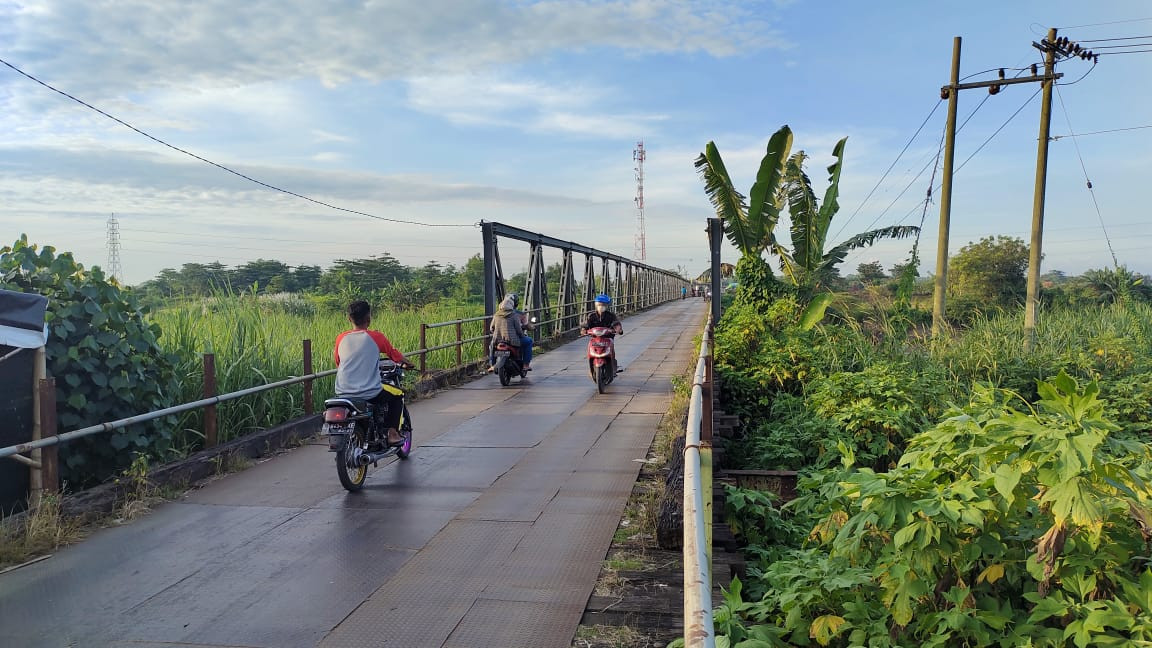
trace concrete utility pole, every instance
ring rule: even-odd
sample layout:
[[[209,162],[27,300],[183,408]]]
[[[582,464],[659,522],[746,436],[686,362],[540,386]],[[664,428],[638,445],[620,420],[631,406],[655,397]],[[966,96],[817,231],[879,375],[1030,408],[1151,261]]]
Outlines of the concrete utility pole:
[[[1036,342],[1036,325],[1038,306],[1038,295],[1040,268],[1042,256],[1042,236],[1045,204],[1046,178],[1050,132],[1051,109],[1054,80],[1042,81],[1043,87],[1035,180],[1034,200],[1027,283],[1025,318],[1025,349],[1031,352]],[[1048,31],[1046,42],[1049,46],[1045,50],[1045,78],[1053,77],[1057,50],[1057,30],[1053,28]]]
[[[961,48],[961,37],[957,36],[954,41],[950,86],[941,90],[942,98],[946,96],[949,101],[947,119],[940,208],[937,257],[933,307],[932,336],[936,337],[942,330],[944,322],[948,258],[952,185],[958,101],[958,91]]]

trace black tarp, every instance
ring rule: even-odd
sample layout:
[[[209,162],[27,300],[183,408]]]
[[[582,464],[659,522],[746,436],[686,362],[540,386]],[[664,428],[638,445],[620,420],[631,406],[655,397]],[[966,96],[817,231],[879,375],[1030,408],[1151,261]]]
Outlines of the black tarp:
[[[46,297],[33,293],[25,293],[6,290],[0,290],[0,344],[24,348],[37,348],[44,345],[44,322],[48,301]]]
[[[23,349],[0,364],[0,448],[30,441],[33,427],[33,370],[36,353],[33,349]],[[0,510],[6,513],[15,509],[24,509],[29,491],[29,467],[8,458],[0,458]],[[13,347],[0,345],[0,358],[13,351]]]

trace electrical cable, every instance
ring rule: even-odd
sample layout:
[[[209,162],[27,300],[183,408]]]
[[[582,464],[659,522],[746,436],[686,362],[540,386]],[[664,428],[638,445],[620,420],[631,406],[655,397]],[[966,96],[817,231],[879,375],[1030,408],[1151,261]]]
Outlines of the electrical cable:
[[[1107,246],[1112,257],[1115,267],[1120,267],[1109,236],[1103,220],[1101,211],[1095,195],[1093,186],[1086,169],[1085,163],[1078,145],[1077,139],[1073,136],[1072,138],[1092,201],[1094,205]],[[1058,87],[1056,87],[1056,94],[1067,122],[1070,133],[1074,133],[1069,114]]]
[[[1141,50],[1132,50],[1120,52],[1102,52],[1096,55],[1099,56],[1104,56],[1119,55],[1141,53],[1145,53],[1152,52],[1152,49],[1143,49]]]
[[[1069,135],[1059,135],[1051,137],[1053,141],[1069,137],[1078,138],[1093,135],[1112,133],[1152,128],[1152,125],[1145,125],[1140,126],[1112,129],[1074,134],[1070,133]]]
[[[1018,109],[971,154],[955,170],[953,174],[957,173],[974,157],[1022,111],[1041,91],[1042,87],[1034,92]]]
[[[1126,40],[1139,40],[1152,39],[1152,35],[1143,36],[1121,37],[1100,39],[1078,40],[1074,42],[1081,43],[1112,42]]]
[[[943,99],[939,99],[933,107],[929,114],[925,118],[888,168],[854,211],[843,223],[832,238],[836,238],[860,211],[880,186],[908,149],[915,140],[939,107],[943,103]]]
[[[1068,86],[1077,84],[1082,81],[1090,74],[1096,69],[1097,64],[1094,58],[1093,61],[1092,66],[1079,78],[1074,81],[1066,83],[1061,83],[1057,82],[1056,85]]]
[[[285,189],[261,181],[171,144],[152,135],[76,97],[53,86],[20,69],[4,59],[0,59],[1,63],[21,75],[63,96],[104,116],[157,143],[246,180],[274,191],[293,196],[327,208],[388,222],[429,227],[474,227],[476,224],[440,224],[389,218],[334,205]]]
[[[1074,29],[1086,27],[1092,27],[1110,25],[1131,23],[1140,22],[1152,21],[1152,17],[1148,17],[1144,18],[1140,18],[1115,21],[1081,25],[1071,26],[1057,27],[1058,30],[1069,29]]]

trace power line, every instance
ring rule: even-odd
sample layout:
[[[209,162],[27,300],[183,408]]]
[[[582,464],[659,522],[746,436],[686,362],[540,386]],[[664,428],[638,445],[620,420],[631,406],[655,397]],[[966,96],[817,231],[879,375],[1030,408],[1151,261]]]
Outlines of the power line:
[[[835,239],[861,210],[879,187],[915,140],[944,100],[940,99],[935,105],[899,153],[896,158],[859,205],[831,238]]]
[[[1152,17],[1146,17],[1144,18],[1139,18],[1122,20],[1080,25],[1059,27],[1055,28],[1061,30],[1101,26],[1130,23],[1152,21]]]
[[[1112,42],[1127,40],[1139,40],[1152,39],[1152,35],[1145,36],[1121,37],[1113,38],[1097,39],[1079,40],[1076,42],[1083,43]]]
[[[1050,139],[1054,141],[1064,138],[1069,137],[1077,138],[1086,136],[1136,130],[1152,128],[1152,125],[1145,125],[1140,126],[1112,129],[1075,134],[1071,133],[1068,135],[1062,135],[1052,136]]]
[[[1131,50],[1119,52],[1102,52],[1097,55],[1101,56],[1118,55],[1128,54],[1143,53],[1152,52],[1152,49],[1141,49],[1139,50]]]
[[[440,224],[389,218],[330,204],[256,179],[164,141],[98,108],[27,73],[5,60],[0,59],[1,63],[21,75],[128,128],[133,131],[164,146],[263,187],[302,199],[327,208],[388,222],[429,227],[473,227],[475,224]]]
[[[1073,136],[1073,141],[1078,158],[1085,178],[1086,184],[1093,202],[1107,245],[1115,266],[1119,266],[1111,241],[1104,224],[1101,211],[1096,198],[1093,187],[1087,172],[1085,164],[1078,145],[1078,140]],[[1070,121],[1070,117],[1058,86],[1056,87],[1056,94],[1066,118],[1070,134],[1074,132]]]
[[[954,174],[958,172],[998,134],[1041,92],[1042,88],[1037,90],[995,131],[962,163],[955,169]]]

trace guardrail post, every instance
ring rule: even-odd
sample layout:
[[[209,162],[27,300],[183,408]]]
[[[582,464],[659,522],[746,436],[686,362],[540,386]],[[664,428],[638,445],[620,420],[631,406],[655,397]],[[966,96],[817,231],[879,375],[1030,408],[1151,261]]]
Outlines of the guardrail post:
[[[421,351],[420,355],[419,370],[422,375],[426,372],[427,364],[427,338],[426,334],[427,330],[427,324],[421,322],[419,332],[419,343]]]
[[[54,377],[39,380],[38,387],[40,407],[39,414],[40,418],[41,438],[47,438],[57,435],[58,431],[56,403],[56,390]],[[41,494],[59,493],[59,478],[58,445],[43,447],[40,451],[41,472],[40,470]]]
[[[203,358],[203,398],[210,398],[217,395],[217,387],[213,353],[204,353]],[[204,422],[205,448],[214,447],[218,443],[217,412],[216,404],[204,406]]]
[[[313,392],[313,384],[311,378],[303,382],[304,411],[305,415],[311,415],[314,413]],[[303,370],[305,375],[309,375],[313,373],[313,364],[311,340],[306,338],[303,342]]]
[[[463,365],[462,343],[463,339],[463,333],[462,329],[463,325],[461,321],[457,321],[455,325],[456,335],[456,366],[459,367]]]

